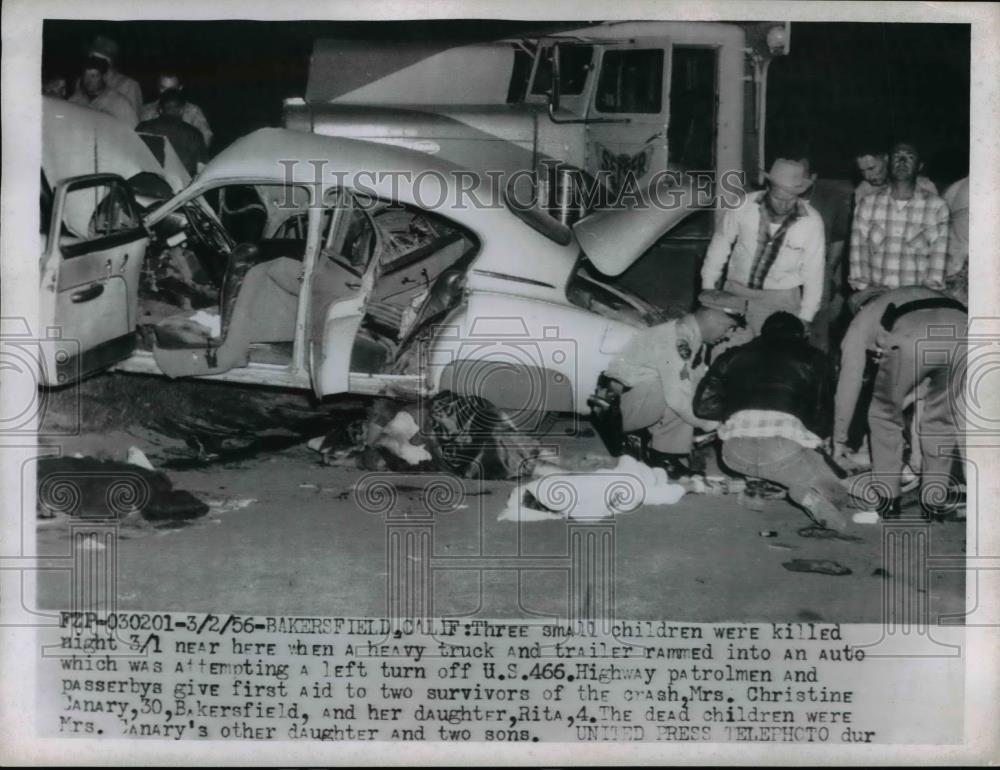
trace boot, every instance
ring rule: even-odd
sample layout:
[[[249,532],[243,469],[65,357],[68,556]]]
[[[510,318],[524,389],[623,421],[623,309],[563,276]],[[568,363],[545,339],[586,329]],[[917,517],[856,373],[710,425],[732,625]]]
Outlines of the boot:
[[[645,461],[650,467],[659,467],[664,469],[671,480],[675,480],[692,475],[689,455],[683,454],[664,453],[647,447]]]

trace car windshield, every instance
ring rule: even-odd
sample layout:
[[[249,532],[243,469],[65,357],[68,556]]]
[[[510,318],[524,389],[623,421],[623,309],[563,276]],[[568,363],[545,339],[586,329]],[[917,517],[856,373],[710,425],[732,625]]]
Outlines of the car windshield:
[[[669,320],[666,312],[646,302],[625,289],[607,283],[599,279],[586,256],[582,251],[572,277],[567,285],[567,298],[575,305],[605,317],[638,326],[651,326]]]

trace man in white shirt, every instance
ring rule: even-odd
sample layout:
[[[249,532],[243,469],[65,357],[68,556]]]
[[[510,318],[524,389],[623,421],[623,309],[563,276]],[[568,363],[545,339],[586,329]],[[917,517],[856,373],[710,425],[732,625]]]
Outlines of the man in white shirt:
[[[714,235],[707,251],[701,273],[703,289],[715,288],[724,270],[729,267],[723,289],[747,299],[747,322],[754,336],[759,335],[763,322],[772,314],[779,311],[790,312],[807,324],[813,320],[822,300],[825,262],[825,235],[823,221],[817,211],[800,198],[813,182],[801,161],[778,158],[767,176],[768,189],[748,195],[742,205],[725,213],[721,227]]]

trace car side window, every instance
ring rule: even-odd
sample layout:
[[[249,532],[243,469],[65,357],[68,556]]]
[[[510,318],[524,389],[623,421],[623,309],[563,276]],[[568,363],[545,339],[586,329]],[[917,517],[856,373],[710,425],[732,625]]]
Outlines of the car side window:
[[[329,220],[329,229],[325,232],[323,255],[360,276],[366,271],[377,249],[379,241],[370,213],[349,195],[336,189],[328,194],[326,203],[331,213]]]
[[[84,183],[71,187],[67,190],[61,211],[59,238],[60,245],[67,246],[93,241],[137,229],[140,225],[138,214],[132,195],[121,181],[104,179],[95,183]],[[63,255],[68,257],[82,252]]]

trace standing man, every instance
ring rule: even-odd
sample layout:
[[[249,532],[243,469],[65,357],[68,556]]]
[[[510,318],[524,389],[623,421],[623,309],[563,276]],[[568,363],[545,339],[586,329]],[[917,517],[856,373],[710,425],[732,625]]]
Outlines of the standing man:
[[[917,180],[922,164],[916,147],[909,142],[895,144],[890,157],[890,183],[887,188],[864,197],[859,204],[855,213],[850,250],[850,285],[857,293],[851,299],[852,310],[856,310],[867,294],[905,286],[921,285],[937,290],[943,289],[947,250],[949,213],[946,203],[937,195],[919,187]]]
[[[95,109],[109,114],[127,124],[130,128],[134,128],[138,122],[137,114],[127,99],[107,86],[106,76],[108,71],[107,61],[99,57],[91,57],[86,60],[80,80],[80,90],[69,98],[70,102]]]
[[[852,189],[849,181],[843,180],[818,178],[812,173],[812,185],[801,197],[818,212],[823,222],[825,241],[825,267],[821,305],[810,328],[812,344],[827,353],[832,349],[831,331],[842,310],[846,292],[845,272],[843,260],[844,251],[850,238]],[[804,151],[798,161],[804,165],[807,176],[810,171],[810,160]]]
[[[170,142],[182,163],[192,177],[196,175],[201,167],[207,160],[207,149],[201,133],[195,128],[183,120],[185,100],[181,92],[175,89],[163,91],[160,97],[159,117],[141,123],[136,127],[137,132],[151,133],[163,136]]]
[[[709,244],[701,274],[703,289],[714,288],[728,265],[725,290],[747,300],[747,321],[754,336],[759,334],[764,320],[779,309],[790,312],[807,324],[813,320],[822,300],[824,273],[824,231],[822,218],[812,207],[798,198],[812,185],[806,167],[798,160],[778,158],[767,176],[768,190],[750,194],[739,208],[726,211],[721,226]]]
[[[142,106],[142,96],[141,89],[137,81],[117,70],[119,54],[118,44],[113,40],[104,36],[98,36],[92,42],[87,52],[87,57],[97,57],[103,59],[107,64],[107,70],[105,74],[106,85],[108,89],[121,95],[128,103],[137,117]],[[79,94],[83,91],[82,82],[78,81],[76,85],[75,94]]]
[[[207,120],[202,110],[195,104],[189,101],[185,97],[183,111],[181,116],[182,120],[197,129],[202,135],[206,148],[210,146],[213,135]],[[158,92],[160,96],[168,90],[174,90],[182,92],[184,87],[178,75],[171,72],[159,74],[158,83]],[[153,120],[161,114],[161,100],[157,99],[142,106],[140,114],[140,121],[146,121]]]
[[[953,457],[942,454],[956,445],[964,458],[964,431],[960,413],[962,405],[952,401],[962,390],[965,373],[965,337],[967,329],[967,311],[960,302],[924,287],[897,288],[867,301],[854,318],[843,341],[841,370],[835,402],[834,455],[839,459],[850,451],[846,446],[868,352],[874,353],[878,365],[872,402],[868,409],[874,489],[881,497],[880,509],[886,519],[899,515],[903,456],[904,408],[922,382],[927,383],[913,441],[919,441],[922,458],[921,481],[921,502],[926,511],[938,513],[932,501],[933,487],[948,478]]]
[[[695,388],[707,368],[706,348],[723,340],[738,326],[744,323],[745,300],[723,291],[711,290],[700,293],[698,308],[682,318],[638,331],[619,356],[611,362],[602,379],[608,384],[599,389],[598,399],[592,401],[598,426],[609,419],[621,422],[614,434],[629,433],[649,428],[650,440],[644,459],[649,465],[663,467],[672,479],[691,474],[689,461],[695,427],[709,432],[716,427],[715,421],[698,419],[693,413],[692,402]],[[608,409],[609,405],[620,405],[620,415],[616,408]],[[601,431],[605,436],[613,431]],[[614,453],[619,447],[609,447]]]
[[[867,144],[860,146],[855,156],[857,167],[863,178],[854,191],[855,206],[868,195],[885,190],[889,183],[889,155],[885,152],[884,145]],[[917,177],[916,184],[918,188],[934,194],[938,192],[936,187],[930,179],[922,175]]]
[[[827,356],[806,342],[804,323],[789,312],[777,312],[764,321],[760,336],[743,346],[728,350],[713,363],[697,389],[693,412],[700,418],[722,421],[717,433],[722,442],[722,459],[731,470],[787,487],[790,498],[825,527],[843,530],[850,524],[850,496],[818,449],[829,434],[833,373]]]

